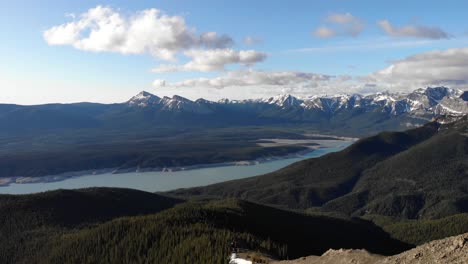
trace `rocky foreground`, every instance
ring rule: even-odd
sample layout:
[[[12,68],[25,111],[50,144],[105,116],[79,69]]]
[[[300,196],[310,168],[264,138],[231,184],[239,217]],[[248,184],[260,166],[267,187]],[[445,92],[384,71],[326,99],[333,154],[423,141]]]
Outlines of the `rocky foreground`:
[[[442,263],[461,264],[468,263],[468,233],[434,241],[427,243],[410,250],[397,255],[387,257],[379,255],[371,254],[364,250],[334,250],[330,249],[321,256],[313,256],[305,257],[295,260],[287,261],[271,262],[278,264],[346,264],[352,263],[355,264],[419,264]]]

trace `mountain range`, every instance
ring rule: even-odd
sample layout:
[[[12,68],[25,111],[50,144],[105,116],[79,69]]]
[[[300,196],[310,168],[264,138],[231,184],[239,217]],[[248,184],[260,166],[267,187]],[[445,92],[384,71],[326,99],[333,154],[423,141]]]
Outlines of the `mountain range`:
[[[86,103],[34,105],[32,106],[8,105],[0,105],[0,134],[37,133],[56,131],[83,129],[122,131],[149,130],[157,128],[216,127],[255,125],[282,125],[286,124],[305,125],[319,132],[363,136],[386,130],[400,130],[421,125],[440,115],[459,116],[468,113],[468,92],[444,87],[429,87],[419,89],[407,94],[385,92],[368,95],[355,94],[351,95],[313,96],[305,98],[299,98],[286,94],[264,99],[246,100],[235,100],[223,99],[216,102],[200,99],[193,101],[180,96],[160,97],[143,91],[124,103],[108,104]]]
[[[303,98],[298,98],[288,94],[283,94],[268,98],[243,100],[236,100],[222,99],[216,102],[200,99],[193,101],[187,99],[176,95],[171,98],[167,97],[160,98],[150,93],[143,91],[126,102],[129,106],[146,107],[151,107],[163,111],[182,111],[207,114],[216,111],[216,107],[222,107],[223,105],[238,106],[236,107],[249,106],[259,109],[261,116],[263,110],[271,106],[278,110],[293,109],[305,111],[320,111],[325,114],[333,114],[344,110],[359,109],[364,109],[364,111],[373,111],[377,109],[382,112],[392,115],[398,115],[409,113],[416,115],[461,115],[468,112],[468,103],[467,105],[468,92],[444,87],[429,87],[418,89],[408,94],[383,92],[364,96],[359,94],[347,95],[349,94],[326,96],[314,96]]]

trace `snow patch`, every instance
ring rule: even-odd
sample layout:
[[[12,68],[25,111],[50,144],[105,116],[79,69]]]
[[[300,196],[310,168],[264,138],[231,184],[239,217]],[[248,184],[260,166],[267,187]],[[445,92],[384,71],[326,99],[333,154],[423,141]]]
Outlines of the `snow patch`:
[[[252,261],[244,260],[246,259],[237,258],[237,254],[233,253],[232,253],[229,264],[252,264]]]

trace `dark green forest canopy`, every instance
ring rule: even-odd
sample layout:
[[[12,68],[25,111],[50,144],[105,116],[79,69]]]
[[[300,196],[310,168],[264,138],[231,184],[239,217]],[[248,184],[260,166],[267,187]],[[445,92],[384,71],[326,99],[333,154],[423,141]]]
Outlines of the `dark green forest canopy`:
[[[49,211],[68,210],[54,205],[31,212],[28,206],[20,207],[14,214],[2,211],[3,218],[12,220],[4,222],[2,233],[7,234],[7,238],[0,243],[2,263],[19,262],[56,263],[86,263],[105,262],[109,263],[144,262],[184,263],[190,258],[192,263],[223,263],[229,255],[229,244],[235,236],[241,247],[273,256],[280,259],[297,257],[313,254],[320,254],[331,248],[365,248],[373,252],[384,254],[392,254],[408,249],[409,245],[390,238],[386,233],[370,222],[361,220],[341,219],[322,216],[313,216],[286,211],[233,199],[202,203],[186,203],[155,214],[118,218],[107,222],[97,221],[92,218],[84,219],[70,227],[68,218],[63,218],[61,214],[48,215]],[[62,199],[64,190],[29,196],[27,200],[15,203],[36,204],[34,196],[41,200],[44,196]],[[9,205],[15,196],[10,196],[5,203],[5,197],[0,197],[0,203]],[[17,225],[14,220],[22,218],[24,225]],[[112,190],[106,189],[104,194],[99,195],[107,196]],[[73,212],[74,208],[69,207],[68,212]],[[94,212],[81,211],[82,214]],[[132,195],[123,200],[132,199]]]

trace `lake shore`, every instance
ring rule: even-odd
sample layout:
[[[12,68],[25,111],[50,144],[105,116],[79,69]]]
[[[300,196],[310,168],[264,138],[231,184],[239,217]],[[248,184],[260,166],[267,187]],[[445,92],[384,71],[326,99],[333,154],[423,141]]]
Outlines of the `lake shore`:
[[[232,161],[220,163],[203,164],[199,164],[187,166],[165,167],[149,168],[141,168],[137,167],[121,169],[123,168],[108,168],[96,170],[89,170],[69,172],[55,175],[36,177],[10,177],[0,178],[0,190],[13,184],[27,184],[50,183],[63,181],[69,179],[92,175],[113,174],[140,173],[162,172],[167,173],[182,171],[190,171],[199,169],[214,168],[219,168],[233,166],[251,166],[276,161],[303,157],[316,151],[317,149],[333,147],[337,146],[341,144],[347,144],[350,140],[337,139],[316,140],[318,139],[308,140],[272,139],[260,139],[258,144],[273,144],[281,146],[290,145],[288,146],[295,145],[306,147],[303,150],[285,155],[279,156],[274,156],[262,157],[252,160]],[[267,141],[270,143],[263,143]]]

